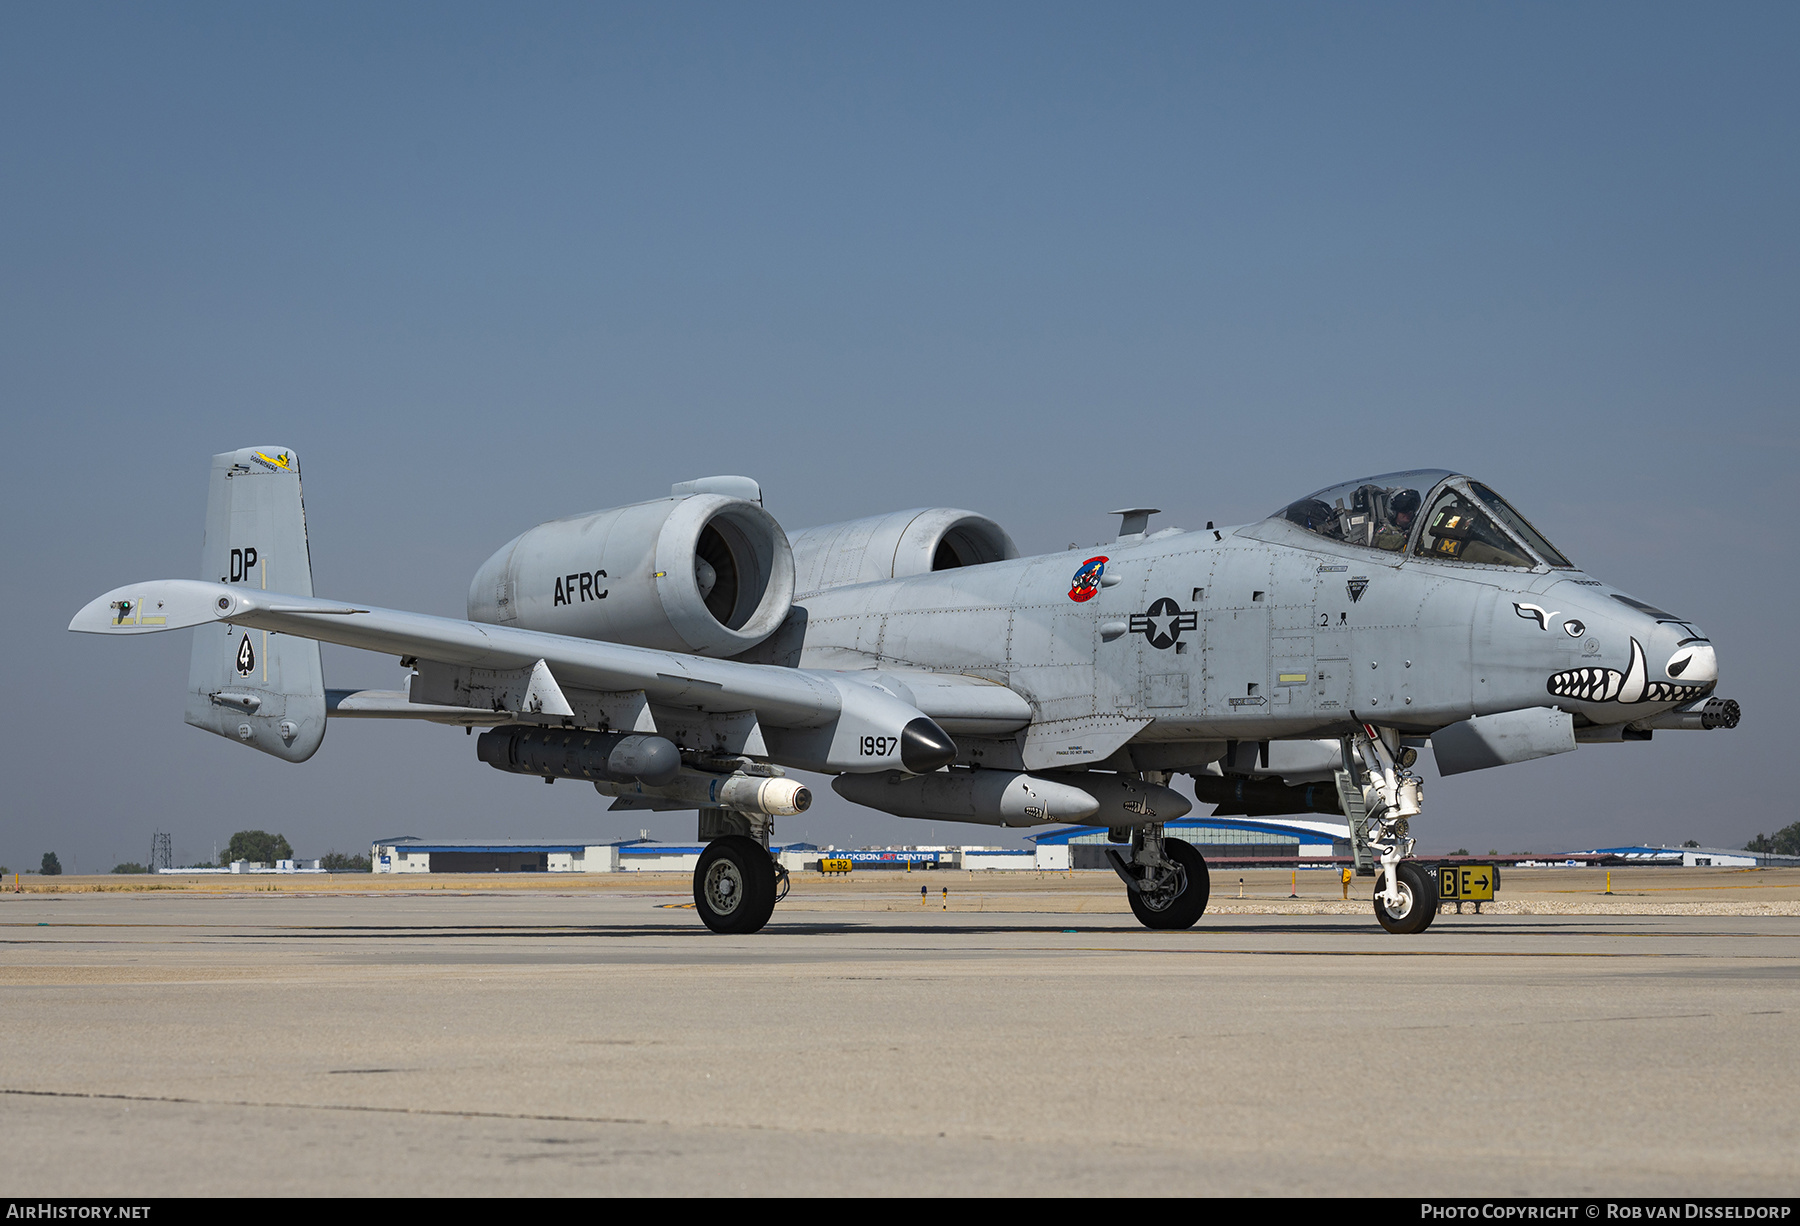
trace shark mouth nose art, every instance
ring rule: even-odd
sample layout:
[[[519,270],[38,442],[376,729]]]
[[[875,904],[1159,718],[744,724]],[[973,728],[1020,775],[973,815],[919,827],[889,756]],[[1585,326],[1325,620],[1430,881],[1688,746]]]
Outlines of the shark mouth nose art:
[[[1678,684],[1648,681],[1645,655],[1638,641],[1632,637],[1630,662],[1626,671],[1600,667],[1584,667],[1557,672],[1548,679],[1547,691],[1554,696],[1588,702],[1618,702],[1624,704],[1644,702],[1684,702],[1703,697],[1712,690],[1715,682],[1710,680],[1703,684]]]
[[[1668,676],[1692,683],[1716,682],[1718,676],[1716,654],[1710,644],[1702,643],[1680,646],[1664,668]]]

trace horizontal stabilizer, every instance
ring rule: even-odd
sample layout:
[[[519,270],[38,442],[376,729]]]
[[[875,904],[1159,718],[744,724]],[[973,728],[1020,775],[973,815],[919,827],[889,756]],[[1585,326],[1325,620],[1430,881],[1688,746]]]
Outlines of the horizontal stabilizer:
[[[230,587],[205,581],[164,579],[123,586],[95,598],[79,610],[66,628],[73,632],[113,634],[143,634],[229,621],[240,608]],[[277,599],[259,601],[256,607],[262,612],[344,616],[370,612],[367,608],[306,598]]]
[[[221,609],[230,607],[230,597],[221,592],[219,584],[190,580],[156,580],[115,588],[85,605],[68,624],[69,631],[122,635],[152,633],[206,624],[218,620]]]

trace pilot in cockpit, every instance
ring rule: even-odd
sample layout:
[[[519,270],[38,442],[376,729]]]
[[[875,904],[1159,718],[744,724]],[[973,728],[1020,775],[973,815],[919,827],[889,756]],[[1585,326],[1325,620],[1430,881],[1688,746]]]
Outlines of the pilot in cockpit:
[[[1416,470],[1363,479],[1318,491],[1275,514],[1325,539],[1402,554],[1417,529],[1420,539],[1411,552],[1417,557],[1474,565],[1530,568],[1543,564],[1560,569],[1574,566],[1491,488],[1445,470]],[[1424,507],[1422,493],[1435,490],[1432,507]]]
[[[1287,506],[1279,515],[1309,531],[1333,540],[1394,553],[1404,553],[1423,510],[1422,493],[1450,474],[1438,470],[1388,474],[1391,484],[1378,477],[1323,490]]]
[[[1421,503],[1421,497],[1418,491],[1413,489],[1401,489],[1389,492],[1387,499],[1388,516],[1377,533],[1373,543],[1379,548],[1395,552],[1404,549]]]
[[[1421,501],[1418,490],[1403,487],[1385,488],[1372,484],[1365,484],[1357,489],[1352,497],[1352,509],[1344,514],[1344,539],[1391,552],[1404,550]]]

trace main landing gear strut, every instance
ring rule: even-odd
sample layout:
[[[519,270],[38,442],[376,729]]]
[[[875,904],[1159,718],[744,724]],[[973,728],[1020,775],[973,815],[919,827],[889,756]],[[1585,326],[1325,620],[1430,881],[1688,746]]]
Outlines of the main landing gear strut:
[[[775,905],[787,895],[790,883],[787,870],[769,852],[773,818],[721,809],[702,809],[700,815],[700,837],[709,840],[699,859],[693,878],[694,907],[709,930],[724,934],[749,934],[761,930],[771,917]]]
[[[1413,751],[1400,749],[1397,733],[1365,724],[1344,741],[1345,764],[1355,777],[1366,780],[1363,789],[1367,816],[1365,826],[1367,845],[1378,854],[1381,871],[1377,879],[1373,904],[1377,920],[1388,932],[1406,934],[1424,932],[1436,917],[1440,905],[1435,875],[1409,858],[1416,843],[1409,833],[1409,819],[1421,812],[1422,792],[1420,781],[1410,769]]]
[[[1120,852],[1108,847],[1106,856],[1127,887],[1129,905],[1139,922],[1150,929],[1170,930],[1191,928],[1204,913],[1210,894],[1210,876],[1203,857],[1192,845],[1181,839],[1165,837],[1161,823],[1130,828],[1129,860]],[[1114,830],[1112,835],[1122,835],[1126,832]]]

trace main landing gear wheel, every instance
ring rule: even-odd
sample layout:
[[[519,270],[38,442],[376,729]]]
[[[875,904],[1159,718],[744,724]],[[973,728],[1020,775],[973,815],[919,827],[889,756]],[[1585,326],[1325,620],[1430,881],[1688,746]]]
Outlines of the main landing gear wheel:
[[[1386,873],[1379,875],[1375,885],[1374,910],[1379,923],[1388,933],[1413,934],[1425,931],[1435,918],[1439,907],[1437,885],[1434,874],[1414,861],[1400,862],[1397,870],[1399,891],[1402,897],[1401,906],[1390,911],[1383,898],[1386,887]]]
[[[1133,889],[1127,892],[1128,902],[1136,918],[1146,927],[1159,930],[1178,930],[1192,927],[1203,915],[1210,896],[1210,876],[1203,857],[1192,845],[1183,840],[1165,837],[1162,841],[1164,855],[1182,869],[1178,886],[1161,891],[1145,892]]]
[[[730,835],[710,841],[701,855],[692,881],[696,910],[708,928],[721,934],[747,934],[759,931],[770,918],[777,899],[777,875],[774,860],[758,840],[745,835]]]

